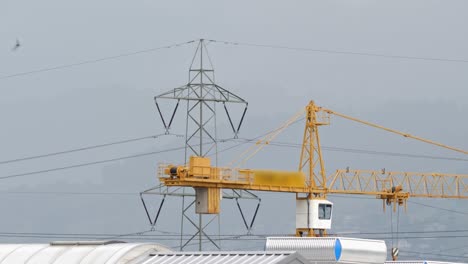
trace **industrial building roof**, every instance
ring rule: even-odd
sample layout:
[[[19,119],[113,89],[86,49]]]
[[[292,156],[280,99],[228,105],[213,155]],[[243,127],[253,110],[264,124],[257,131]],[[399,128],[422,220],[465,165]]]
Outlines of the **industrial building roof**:
[[[196,264],[202,263],[217,264],[229,264],[233,263],[240,264],[246,263],[247,264],[304,264],[311,263],[296,252],[236,252],[232,251],[230,252],[188,252],[166,253],[157,253],[150,259],[141,264]]]

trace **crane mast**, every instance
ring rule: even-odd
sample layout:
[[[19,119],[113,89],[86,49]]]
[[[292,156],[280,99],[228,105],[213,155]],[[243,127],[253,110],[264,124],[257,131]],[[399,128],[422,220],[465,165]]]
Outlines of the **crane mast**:
[[[363,170],[339,169],[327,177],[320,142],[319,127],[330,123],[330,116],[334,115],[376,128],[434,145],[462,153],[468,154],[466,151],[361,120],[320,107],[312,101],[305,107],[305,126],[298,171],[287,171],[246,169],[234,167],[212,167],[209,157],[191,156],[188,165],[161,165],[158,174],[160,181],[167,186],[179,186],[192,187],[197,190],[197,213],[204,214],[216,214],[220,212],[219,189],[235,189],[259,191],[296,193],[296,236],[326,236],[326,230],[331,228],[331,221],[332,203],[326,200],[327,194],[337,194],[370,195],[382,200],[384,205],[392,205],[395,211],[398,205],[406,207],[406,202],[410,197],[435,198],[468,199],[468,175],[460,174],[404,172],[396,172],[381,170]],[[262,142],[268,144],[277,134],[277,133]],[[281,128],[282,130],[293,122],[286,122]],[[260,140],[256,145],[260,149],[262,144]],[[259,151],[254,149],[254,154]]]
[[[312,102],[306,107],[306,120],[299,166],[299,171],[306,171],[308,174],[308,185],[312,188],[326,188],[326,176],[324,163],[322,153],[318,128],[320,126],[329,124],[329,120],[328,116],[323,116],[320,118],[316,115],[321,109]],[[310,195],[323,196],[323,193],[310,193]]]
[[[326,235],[326,229],[331,228],[331,203],[327,205],[316,201],[325,201],[327,192],[327,179],[320,141],[319,131],[319,127],[325,125],[329,125],[329,115],[321,110],[312,100],[306,107],[305,112],[305,126],[299,165],[299,171],[306,173],[307,180],[306,184],[309,188],[309,193],[296,193],[296,236],[322,236]],[[321,221],[315,213],[322,206],[330,206],[330,215],[324,219],[329,221]],[[317,192],[318,189],[322,192]]]

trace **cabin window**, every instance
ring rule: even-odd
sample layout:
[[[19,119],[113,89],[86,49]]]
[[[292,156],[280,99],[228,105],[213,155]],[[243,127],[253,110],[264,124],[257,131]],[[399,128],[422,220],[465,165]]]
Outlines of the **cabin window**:
[[[332,205],[330,204],[319,204],[319,209],[318,207],[319,213],[319,219],[322,220],[330,220],[331,218],[332,209]]]

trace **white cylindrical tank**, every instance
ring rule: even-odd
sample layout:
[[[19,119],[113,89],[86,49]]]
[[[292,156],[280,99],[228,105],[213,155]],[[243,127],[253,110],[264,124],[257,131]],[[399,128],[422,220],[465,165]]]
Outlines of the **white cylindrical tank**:
[[[381,264],[385,262],[387,255],[387,248],[385,242],[380,240],[372,240],[351,238],[337,237],[268,237],[266,243],[266,251],[296,251],[310,261],[325,261],[335,263],[358,263]]]
[[[46,263],[63,264],[72,264],[76,263],[85,264],[98,264],[102,263],[111,264],[120,264],[135,263],[132,261],[148,259],[150,254],[160,252],[172,252],[169,248],[157,244],[145,243],[127,243],[112,241],[101,242],[97,241],[82,242],[53,242],[49,244],[0,244],[0,264],[42,264]]]

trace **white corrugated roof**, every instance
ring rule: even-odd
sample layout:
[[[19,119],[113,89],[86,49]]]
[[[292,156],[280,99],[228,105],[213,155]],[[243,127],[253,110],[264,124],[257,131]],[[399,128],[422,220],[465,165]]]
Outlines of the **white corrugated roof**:
[[[0,244],[0,264],[17,264],[21,263],[34,264],[54,263],[55,264],[71,264],[75,263],[86,264],[96,263],[117,264],[121,264],[130,263],[130,261],[148,259],[151,253],[162,252],[168,252],[171,250],[158,244],[140,243],[90,243],[69,243],[33,244]]]
[[[203,263],[216,264],[230,264],[234,263],[239,264],[268,264],[305,263],[311,263],[297,253],[293,252],[238,252],[232,251],[230,252],[188,252],[166,253],[160,253],[156,254],[150,259],[142,263],[143,264],[199,264]]]

